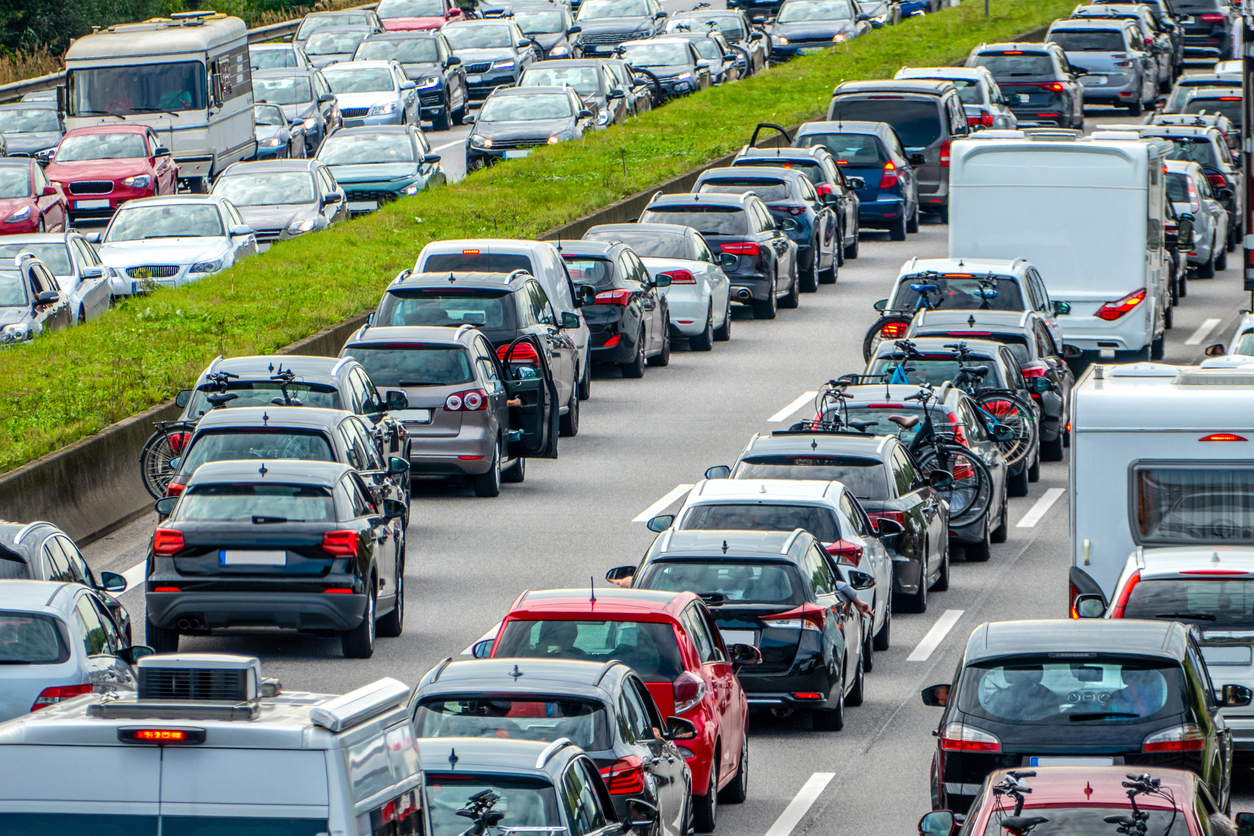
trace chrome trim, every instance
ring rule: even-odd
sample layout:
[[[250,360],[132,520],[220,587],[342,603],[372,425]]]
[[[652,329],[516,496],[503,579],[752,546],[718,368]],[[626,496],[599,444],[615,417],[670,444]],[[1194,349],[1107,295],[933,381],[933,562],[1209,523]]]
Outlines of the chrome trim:
[[[536,769],[542,769],[555,753],[566,746],[574,746],[573,742],[564,737],[556,740],[542,751],[538,757],[535,766]]]

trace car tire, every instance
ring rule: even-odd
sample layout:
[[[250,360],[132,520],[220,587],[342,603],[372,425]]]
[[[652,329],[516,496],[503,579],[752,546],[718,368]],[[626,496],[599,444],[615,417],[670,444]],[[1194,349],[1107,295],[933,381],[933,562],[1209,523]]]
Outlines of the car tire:
[[[1214,265],[1216,271],[1223,271],[1227,269],[1228,265],[1228,253],[1230,248],[1220,250]]]
[[[719,760],[719,756],[717,746],[711,768],[708,791],[705,796],[693,796],[694,818],[694,825],[697,833],[709,833],[714,831],[717,821],[718,794],[717,789],[717,768]]]
[[[844,700],[844,704],[848,707],[857,707],[862,705],[864,701],[865,691],[865,671],[862,657],[860,655],[857,663],[852,686]]]
[[[404,627],[404,577],[405,563],[404,546],[399,561],[399,570],[395,580],[396,600],[393,610],[378,620],[376,628],[376,635],[385,638],[396,638],[402,635]]]
[[[1135,101],[1134,101],[1128,105],[1129,116],[1141,116],[1144,111],[1144,105],[1139,95],[1138,95]]]
[[[863,664],[864,672],[868,673],[872,672],[874,666],[873,641],[873,635],[870,631],[873,626],[873,616],[869,622],[864,637],[862,651]]]
[[[885,651],[890,648],[891,640],[891,630],[893,606],[892,594],[890,590],[888,601],[885,608],[885,616],[884,621],[879,630],[873,635],[872,642],[872,648],[876,651]]]
[[[1065,433],[1061,428],[1056,439],[1046,442],[1042,440],[1040,455],[1041,459],[1048,461],[1062,461],[1064,457],[1064,443]]]
[[[899,218],[890,223],[888,230],[890,241],[905,241],[907,236],[906,222],[904,218]]]
[[[501,487],[501,447],[498,441],[494,449],[493,459],[488,470],[484,473],[473,477],[472,484],[476,497],[485,498],[491,498],[499,496]]]
[[[1211,254],[1208,260],[1204,263],[1196,267],[1196,277],[1200,279],[1212,279],[1215,275],[1215,264],[1214,247],[1212,242]]]
[[[918,590],[913,594],[902,594],[899,611],[907,613],[913,613],[917,614],[927,612],[927,568],[929,561],[929,557],[926,551],[923,560]]]
[[[998,544],[1006,543],[1008,536],[1008,504],[1004,502],[997,526],[990,534],[989,539],[991,543]]]
[[[853,242],[844,248],[844,255],[846,260],[855,260],[859,257],[860,243],[860,236],[858,231],[854,231]]]
[[[818,248],[816,243],[814,249],[815,255],[810,264],[806,269],[800,271],[799,277],[800,283],[800,291],[807,293],[816,292],[818,288],[817,265],[817,254]]]
[[[502,482],[515,484],[524,482],[525,476],[525,457],[519,456],[512,465],[502,470],[501,475]]]
[[[843,678],[832,685],[832,689],[837,695],[834,708],[816,708],[811,711],[813,729],[820,731],[842,731],[844,723]]]
[[[572,437],[577,436],[579,429],[579,400],[577,396],[577,392],[573,392],[570,401],[567,414],[560,417],[560,429],[559,433],[560,437]]]
[[[366,609],[361,622],[356,628],[341,633],[342,652],[346,658],[363,659],[372,657],[375,648],[376,628],[375,620],[377,587],[373,577],[371,577]]]
[[[777,303],[773,286],[768,294],[768,298],[764,300],[753,300],[754,319],[771,320],[776,318],[777,308]]]
[[[1180,278],[1178,284],[1178,298],[1186,298],[1188,294],[1188,271],[1186,267],[1186,270]]]
[[[1040,457],[1039,446],[1032,463],[1027,470],[1029,483],[1037,483],[1040,479]]]
[[[438,115],[432,120],[433,130],[440,131],[447,131],[451,129],[452,125],[452,119],[451,98],[446,96],[443,107]]]
[[[983,539],[977,543],[968,543],[964,545],[964,556],[967,561],[979,563],[986,562],[991,558],[991,533],[986,517],[985,522]],[[1006,504],[1004,496],[1002,502],[1004,508]]]
[[[749,771],[749,748],[748,725],[747,720],[742,733],[742,746],[737,771],[731,782],[719,792],[719,803],[736,804],[743,803],[747,798]]]
[[[689,337],[689,348],[693,351],[711,351],[714,337],[712,322],[712,310],[707,309],[707,317],[704,330],[699,334]]]
[[[590,399],[591,391],[591,363],[587,363],[583,368],[577,387],[579,400],[586,400]]]
[[[158,626],[146,619],[145,630],[145,643],[157,653],[177,653],[180,637],[179,631]]]
[[[669,365],[671,354],[671,349],[670,326],[668,320],[663,326],[663,343],[661,351],[656,355],[647,359],[648,365],[655,367],[665,367]]]
[[[1148,351],[1148,358],[1151,360],[1159,360],[1163,359],[1165,352],[1165,334],[1159,336],[1153,340]]]
[[[950,581],[950,562],[947,548],[946,553],[943,559],[937,580],[931,587],[931,591],[940,592],[948,590]]]
[[[1029,466],[1025,466],[1016,474],[1007,473],[1007,495],[1013,497],[1024,497],[1028,495],[1029,491]]]
[[[918,233],[920,228],[919,219],[920,210],[916,204],[915,210],[911,217],[906,220],[906,232],[913,234]]]
[[[828,269],[819,271],[818,276],[819,284],[835,284],[838,279],[838,261],[834,257],[832,266]]]
[[[725,312],[723,324],[714,330],[713,337],[715,341],[730,341],[732,333],[732,320],[730,300],[729,298]]]
[[[632,360],[626,363],[621,363],[620,366],[623,377],[629,379],[639,379],[643,377],[645,373],[646,363],[645,351],[644,347],[645,341],[645,336],[642,329],[637,338],[636,350]]]
[[[800,299],[800,293],[799,278],[796,272],[794,271],[788,293],[780,299],[778,304],[780,308],[790,309],[794,309],[798,307]]]

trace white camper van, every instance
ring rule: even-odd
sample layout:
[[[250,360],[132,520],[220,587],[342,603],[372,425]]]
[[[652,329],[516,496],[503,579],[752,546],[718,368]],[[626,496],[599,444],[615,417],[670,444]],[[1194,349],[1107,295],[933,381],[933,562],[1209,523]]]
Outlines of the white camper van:
[[[1146,140],[1131,132],[1098,132],[1089,137],[1058,131],[984,131],[953,143],[951,151],[949,245],[951,256],[1003,259],[1025,258],[1037,267],[1051,298],[1071,306],[1068,314],[1058,318],[1068,342],[1088,352],[1115,352],[1120,359],[1157,359],[1163,352],[1163,337],[1170,308],[1169,257],[1164,245],[1165,182],[1161,163],[1172,146],[1160,140]]]
[[[117,122],[149,124],[166,143],[179,167],[179,179],[196,191],[206,191],[211,178],[231,164],[254,156],[256,148],[251,76],[246,27],[241,19],[211,12],[188,12],[138,23],[111,26],[75,40],[66,53],[66,85],[58,94],[67,129]]]
[[[1254,365],[1236,366],[1227,358],[1197,366],[1181,367],[1149,363],[1090,367],[1073,389],[1071,405],[1072,445],[1070,464],[1071,603],[1079,593],[1101,594],[1108,603],[1124,565],[1136,548],[1254,545]]]

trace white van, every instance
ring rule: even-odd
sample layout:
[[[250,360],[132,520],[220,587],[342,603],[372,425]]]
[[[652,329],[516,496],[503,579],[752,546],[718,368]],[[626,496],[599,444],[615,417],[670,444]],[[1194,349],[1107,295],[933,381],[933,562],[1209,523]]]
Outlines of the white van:
[[[1038,269],[1052,300],[1068,303],[1070,312],[1058,318],[1068,343],[1088,352],[1118,352],[1128,359],[1161,358],[1170,302],[1170,257],[1164,245],[1165,182],[1161,165],[1172,145],[1128,132],[1098,132],[1089,137],[1057,131],[984,131],[954,142],[951,148],[949,254],[984,258],[1027,259]]]
[[[58,90],[59,108],[66,116],[66,130],[109,123],[144,124],[151,126],[166,144],[179,168],[179,180],[194,191],[207,192],[210,180],[230,164],[255,156],[256,148],[252,85],[246,26],[239,18],[208,12],[187,12],[137,23],[111,26],[74,40],[66,54],[66,85]]]
[[[54,833],[89,833],[101,836],[189,836],[208,833],[261,833],[291,836],[411,836],[425,832],[420,757],[407,704],[411,689],[394,679],[383,679],[340,697],[281,690],[275,680],[263,680],[257,658],[222,654],[175,654],[143,657],[137,664],[139,694],[97,693],[75,698],[0,725],[0,761],[6,772],[0,787],[0,830],[8,836],[43,836]]]
[[[1181,367],[1148,363],[1119,366],[1091,366],[1072,390],[1071,410],[1072,440],[1069,487],[1071,548],[1070,603],[1081,593],[1101,594],[1108,604],[1127,559],[1137,548],[1254,545],[1254,365],[1236,366],[1227,358],[1197,366]]]

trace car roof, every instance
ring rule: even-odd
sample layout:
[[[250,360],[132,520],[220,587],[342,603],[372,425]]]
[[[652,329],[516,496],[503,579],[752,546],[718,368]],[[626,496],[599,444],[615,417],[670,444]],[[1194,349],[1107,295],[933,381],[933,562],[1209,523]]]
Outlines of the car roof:
[[[925,79],[929,78],[946,79],[956,78],[961,79],[969,79],[986,78],[989,73],[988,69],[984,67],[903,67],[899,72],[898,79],[908,79],[912,78]],[[907,73],[903,77],[900,73]]]
[[[390,30],[380,33],[372,34],[369,39],[371,41],[401,41],[415,39],[434,39],[439,34],[438,30]]]
[[[220,206],[225,200],[224,196],[209,194],[172,194],[172,195],[148,197],[128,200],[119,210],[136,206],[161,205],[192,205],[210,203]]]
[[[80,127],[67,131],[66,136],[85,134],[114,133],[131,133],[144,134],[149,130],[149,126],[142,124],[109,123],[98,125]]]
[[[480,332],[468,323],[458,326],[375,326],[363,327],[350,336],[345,346],[356,344],[390,343],[394,342],[432,344],[463,347],[462,339]]]
[[[826,149],[822,146],[797,147],[787,146],[768,148],[756,146],[745,146],[737,155],[737,159],[756,156],[796,159],[816,159],[822,157]]]
[[[446,287],[455,286],[459,287],[488,288],[506,291],[523,286],[514,282],[512,278],[533,278],[527,271],[520,270],[508,273],[450,272],[410,272],[397,277],[388,288],[389,292],[410,287]]]
[[[917,351],[922,354],[952,354],[954,350],[945,347],[954,337],[921,337],[913,340]],[[991,358],[1000,358],[999,349],[1004,346],[1000,343],[995,341],[976,339],[965,340],[969,350],[975,354],[987,355]],[[901,351],[892,344],[884,342],[878,347],[873,359],[881,359],[889,356],[894,352]]]
[[[1035,768],[1035,774],[1017,779],[1032,792],[1027,794],[1024,809],[1044,807],[1101,807],[1130,808],[1127,786],[1128,766],[1049,766]],[[1198,779],[1193,773],[1182,770],[1154,766],[1150,771],[1152,777],[1161,781],[1161,788],[1172,791],[1178,810],[1187,811],[1192,803],[1192,788]],[[1162,797],[1141,794],[1137,798],[1138,807],[1149,809],[1171,809],[1170,804]],[[994,786],[1012,774],[1010,769],[991,772],[986,781],[986,786]]]
[[[353,467],[340,463],[291,460],[258,460],[238,461],[228,460],[202,464],[190,478],[189,487],[205,483],[228,481],[252,484],[263,483],[285,483],[294,482],[332,488],[345,473],[353,472]]]
[[[659,194],[645,207],[645,211],[659,206],[705,204],[743,208],[746,194],[692,193],[682,193],[678,194]]]
[[[688,42],[688,39],[679,37],[672,33],[668,33],[664,36],[642,39],[632,40],[628,43],[642,43],[644,42],[653,43],[676,44]]]
[[[1194,161],[1184,160],[1164,160],[1166,171],[1173,173],[1181,173],[1190,174],[1196,176],[1205,176],[1200,165]],[[4,243],[1,239],[0,243]]]
[[[1026,54],[1051,54],[1050,44],[1038,42],[1001,42],[1003,43],[982,44],[976,47],[971,54],[977,54],[988,52],[1021,51]]]
[[[705,479],[694,487],[687,501],[692,504],[710,504],[726,500],[772,504],[779,501],[816,500],[821,504],[829,504],[836,500],[843,488],[841,482],[822,480],[759,479],[724,479]]]
[[[1187,100],[1198,99],[1231,98],[1241,98],[1239,89],[1234,87],[1218,87],[1214,88],[1202,87],[1190,91],[1187,96]]]
[[[69,608],[65,602],[73,598],[57,600],[63,591],[81,587],[83,585],[58,581],[14,580],[5,580],[0,586],[0,609],[8,609],[33,612],[65,611]]]
[[[929,271],[940,273],[955,273],[962,274],[969,273],[976,277],[990,273],[1012,276],[1020,268],[1026,266],[1027,262],[1022,259],[1007,260],[1001,259],[955,257],[953,258],[933,258],[927,259],[915,258],[905,262],[899,272],[899,277]]]
[[[802,171],[770,166],[733,166],[707,169],[699,175],[698,182],[723,177],[734,177],[738,178],[751,177],[767,177],[787,181],[806,176]]]
[[[283,67],[255,70],[251,72],[251,78],[282,78],[296,76],[308,76],[320,70],[311,66],[296,66],[292,67]]]
[[[295,43],[290,42],[277,42],[251,43],[247,46],[250,50],[273,51],[294,51],[296,47]]]
[[[585,234],[593,232],[614,232],[641,231],[653,235],[685,236],[691,228],[679,225],[651,223],[619,223],[617,224],[603,224],[592,227],[585,232]]]
[[[212,409],[199,419],[196,428],[197,435],[205,430],[224,427],[262,429],[289,428],[335,428],[351,413],[341,410],[299,406],[273,406],[241,407],[222,409]]]
[[[34,243],[65,243],[69,237],[81,237],[81,233],[74,229],[70,229],[65,232],[53,233],[25,233],[0,237],[0,245]]]
[[[692,592],[675,592],[629,589],[592,587],[577,589],[527,590],[518,597],[507,617],[534,620],[531,616],[586,615],[591,614],[612,615],[631,620],[633,616],[646,621],[668,620],[691,600],[700,600]]]
[[[672,560],[690,557],[696,558],[737,559],[749,558],[785,562],[794,562],[790,555],[791,547],[799,535],[807,534],[800,528],[789,531],[705,530],[668,530],[659,535],[656,552],[652,547],[649,554],[656,560]]]
[[[1033,318],[1034,311],[1009,311],[970,309],[961,310],[933,310],[921,311],[922,316],[916,320],[915,327],[951,326],[956,324],[969,325],[973,327],[989,326],[997,330],[1022,332],[1027,329]]]
[[[37,547],[47,536],[61,532],[54,524],[44,521],[37,521],[29,523],[13,522],[0,520],[0,550],[10,555],[15,555],[25,560],[26,554],[24,549]]]
[[[368,135],[399,134],[412,135],[413,131],[412,126],[406,125],[375,125],[373,126],[364,126],[349,128],[342,128],[334,132],[333,136],[358,135]]]
[[[466,239],[444,239],[428,243],[422,248],[422,252],[433,253],[444,253],[471,248],[476,248],[482,250],[486,247],[493,253],[507,253],[513,250],[518,251],[535,252],[546,246],[553,246],[553,242],[522,239],[481,238],[468,238]]]
[[[537,766],[541,756],[557,743],[511,739],[439,737],[423,739],[420,751],[424,772],[437,774],[458,773],[511,773],[536,777],[550,777],[549,771]],[[564,764],[571,755],[582,751],[568,742],[554,750],[554,754],[564,754],[560,749],[574,750],[554,765]]]
[[[986,622],[976,627],[968,641],[965,656],[966,663],[1001,657],[1053,653],[1096,653],[1106,655],[1141,655],[1182,660],[1187,644],[1188,628],[1178,622],[1116,619],[1053,619]]]
[[[0,111],[20,109],[26,110],[33,109],[57,109],[57,104],[55,100],[34,100],[11,102],[4,104],[0,104]]]
[[[1224,577],[1224,572],[1243,573],[1254,573],[1254,547],[1238,547],[1195,546],[1155,548],[1140,550],[1131,557],[1141,568],[1141,578],[1169,576],[1184,573],[1201,580]]]
[[[851,121],[814,121],[801,124],[796,132],[796,136],[820,133],[849,134],[872,134],[884,136],[894,133],[892,126],[885,122]]]
[[[893,436],[878,436],[848,433],[813,432],[781,435],[754,435],[745,451],[745,455],[833,455],[868,458],[883,461],[885,448],[893,441]],[[918,386],[911,389],[917,393]]]
[[[214,371],[226,371],[251,377],[269,379],[280,367],[294,371],[298,376],[305,377],[314,376],[322,378],[316,382],[325,382],[333,378],[337,368],[344,360],[338,358],[307,355],[255,355],[220,359],[212,367]]]
[[[470,19],[459,19],[450,21],[441,28],[461,28],[467,26],[498,25],[513,24],[512,18],[506,17],[500,17],[498,18]]]
[[[840,83],[833,92],[833,96],[851,94],[890,92],[907,94],[940,95],[954,88],[951,82],[943,80],[921,79],[877,79],[879,80],[851,81]]]
[[[227,167],[220,176],[228,176],[232,174],[244,174],[282,172],[301,171],[312,172],[322,162],[314,158],[306,159],[289,159],[247,162],[235,163]],[[257,103],[261,106],[269,103]],[[269,106],[279,107],[277,104]]]
[[[416,693],[417,700],[440,694],[473,692],[511,694],[533,694],[537,693],[571,695],[595,698],[603,695],[601,684],[607,673],[616,667],[628,668],[619,661],[597,662],[570,659],[520,658],[445,660],[422,678]]]
[[[360,32],[364,29],[369,30],[373,28],[373,24],[367,20],[363,20],[358,22],[347,22],[330,26],[321,27],[310,34],[311,39],[313,34],[321,34],[325,32],[346,32],[355,33]]]
[[[1085,17],[1083,18],[1067,18],[1054,21],[1050,28],[1050,32],[1073,30],[1117,30],[1122,31],[1128,24],[1128,18],[1101,18]]]
[[[535,86],[517,87],[500,87],[493,91],[492,95],[497,96],[529,96],[541,94],[553,95],[554,94],[568,94],[573,88],[565,85],[561,86],[551,85],[547,86],[533,85]]]
[[[602,256],[607,257],[613,253],[617,248],[626,246],[618,242],[603,242],[595,241],[573,240],[561,243],[560,251],[564,257],[569,255],[584,256]]]
[[[373,59],[371,60],[354,60],[350,62],[337,62],[322,68],[324,75],[329,72],[334,73],[344,70],[361,69],[388,69],[395,63],[393,59]],[[318,30],[318,34],[329,31],[333,31],[338,27],[330,27]]]
[[[877,383],[871,384],[846,386],[844,390],[848,396],[847,406],[853,408],[864,408],[876,404],[890,403],[892,409],[922,409],[922,404],[917,401],[908,401],[904,399],[919,393],[919,386],[912,384],[889,384]],[[942,385],[934,388],[936,396],[929,407],[933,409],[940,409],[953,397],[961,394],[962,390],[950,385]]]

